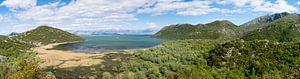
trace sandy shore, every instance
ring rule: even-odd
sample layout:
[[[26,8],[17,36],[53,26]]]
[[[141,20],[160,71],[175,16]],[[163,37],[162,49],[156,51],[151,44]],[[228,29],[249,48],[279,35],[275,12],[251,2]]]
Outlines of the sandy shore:
[[[61,68],[75,67],[82,66],[90,66],[100,64],[105,60],[101,59],[105,54],[101,53],[95,54],[90,54],[74,52],[70,51],[52,50],[48,50],[46,49],[52,48],[57,45],[64,44],[66,43],[54,43],[56,44],[51,44],[44,46],[37,47],[33,49],[34,51],[38,53],[38,57],[41,59],[40,68],[44,68],[54,66]]]

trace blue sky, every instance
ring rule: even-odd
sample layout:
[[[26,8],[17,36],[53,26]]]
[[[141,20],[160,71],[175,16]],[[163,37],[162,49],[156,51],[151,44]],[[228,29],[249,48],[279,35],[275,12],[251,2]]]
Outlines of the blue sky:
[[[300,0],[5,0],[7,1],[0,0],[0,34],[8,34],[12,32],[23,32],[37,27],[41,25],[46,25],[66,30],[104,30],[108,31],[137,30],[135,31],[144,30],[152,30],[154,32],[165,26],[172,24],[180,24],[184,23],[197,24],[203,24],[218,20],[229,20],[238,25],[239,25],[257,17],[269,14],[284,12],[296,13],[300,13]]]

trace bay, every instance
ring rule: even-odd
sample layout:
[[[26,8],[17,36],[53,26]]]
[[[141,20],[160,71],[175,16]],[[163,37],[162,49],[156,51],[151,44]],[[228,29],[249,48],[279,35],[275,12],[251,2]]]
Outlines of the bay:
[[[151,37],[151,35],[81,35],[81,37],[86,39],[86,41],[78,43],[74,43],[58,45],[52,49],[59,50],[68,50],[78,52],[92,53],[96,52],[100,52],[119,51],[135,49],[138,49],[149,48],[160,44],[168,40],[166,39],[160,39]]]

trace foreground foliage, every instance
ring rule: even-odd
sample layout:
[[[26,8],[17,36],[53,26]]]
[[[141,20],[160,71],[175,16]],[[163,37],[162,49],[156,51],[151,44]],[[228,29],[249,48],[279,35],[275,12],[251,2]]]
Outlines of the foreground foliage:
[[[41,71],[38,67],[38,62],[39,62],[34,52],[31,52],[30,49],[31,45],[23,44],[12,40],[8,38],[2,38],[4,39],[0,40],[0,55],[4,58],[0,58],[2,59],[0,62],[0,78],[3,79],[24,79],[43,78],[47,78],[47,76],[47,74]],[[53,77],[48,77],[49,78],[55,78]]]
[[[210,54],[209,59],[208,57],[209,64],[208,62],[209,65],[217,68],[223,71],[223,70],[238,71],[234,73],[239,73],[244,76],[248,78],[264,78],[269,79],[280,78],[284,78],[299,79],[300,77],[300,49],[300,43],[282,43],[267,41],[269,40],[263,41],[247,41],[240,40],[236,41],[232,41],[216,47],[216,48],[209,52]]]
[[[300,78],[299,74],[300,74],[299,66],[300,62],[300,43],[284,43],[264,41],[248,41],[238,40],[229,42],[222,44],[223,42],[204,40],[182,40],[180,41],[174,41],[165,43],[160,46],[156,48],[151,49],[142,51],[137,51],[132,58],[131,56],[128,61],[122,63],[117,67],[113,70],[116,72],[114,78],[129,78],[140,79],[144,78],[155,79],[214,79],[223,79],[230,78],[228,79],[263,78],[269,79],[288,78]],[[110,74],[104,74],[110,77]]]
[[[80,37],[70,33],[54,28],[46,26],[42,26],[30,31],[10,37],[2,36],[0,36],[0,79],[49,79],[56,78],[50,73],[46,73],[42,71],[38,67],[39,60],[36,55],[36,53],[31,50],[32,47],[54,43],[71,42],[77,41],[81,41],[85,40]]]

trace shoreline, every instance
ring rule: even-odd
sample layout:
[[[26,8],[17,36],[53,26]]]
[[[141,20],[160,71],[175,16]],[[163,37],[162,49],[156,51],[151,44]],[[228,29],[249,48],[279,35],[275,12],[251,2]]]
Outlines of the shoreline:
[[[88,66],[99,65],[103,64],[104,60],[104,58],[102,58],[108,54],[117,53],[127,54],[131,54],[135,53],[132,51],[141,50],[145,50],[158,47],[161,46],[160,44],[149,48],[131,49],[128,49],[120,51],[113,51],[101,52],[101,51],[93,53],[79,52],[77,52],[69,50],[47,50],[53,48],[56,46],[63,44],[77,43],[82,41],[74,41],[76,42],[72,42],[54,43],[37,47],[31,49],[37,53],[37,58],[38,56],[41,60],[40,64],[39,62],[39,67],[43,69],[46,68],[50,67],[67,68],[73,67]]]
[[[46,45],[33,48],[33,51],[37,52],[37,56],[41,59],[41,63],[40,61],[39,66],[41,68],[53,67],[66,68],[73,67],[86,66],[90,66],[102,64],[104,60],[102,59],[106,54],[110,54],[108,53],[97,53],[93,54],[81,53],[71,51],[53,50],[48,50],[46,49],[52,48],[58,45],[72,43],[77,43],[75,42],[65,42],[63,43],[55,43]],[[117,52],[111,52],[114,53],[119,53]]]

